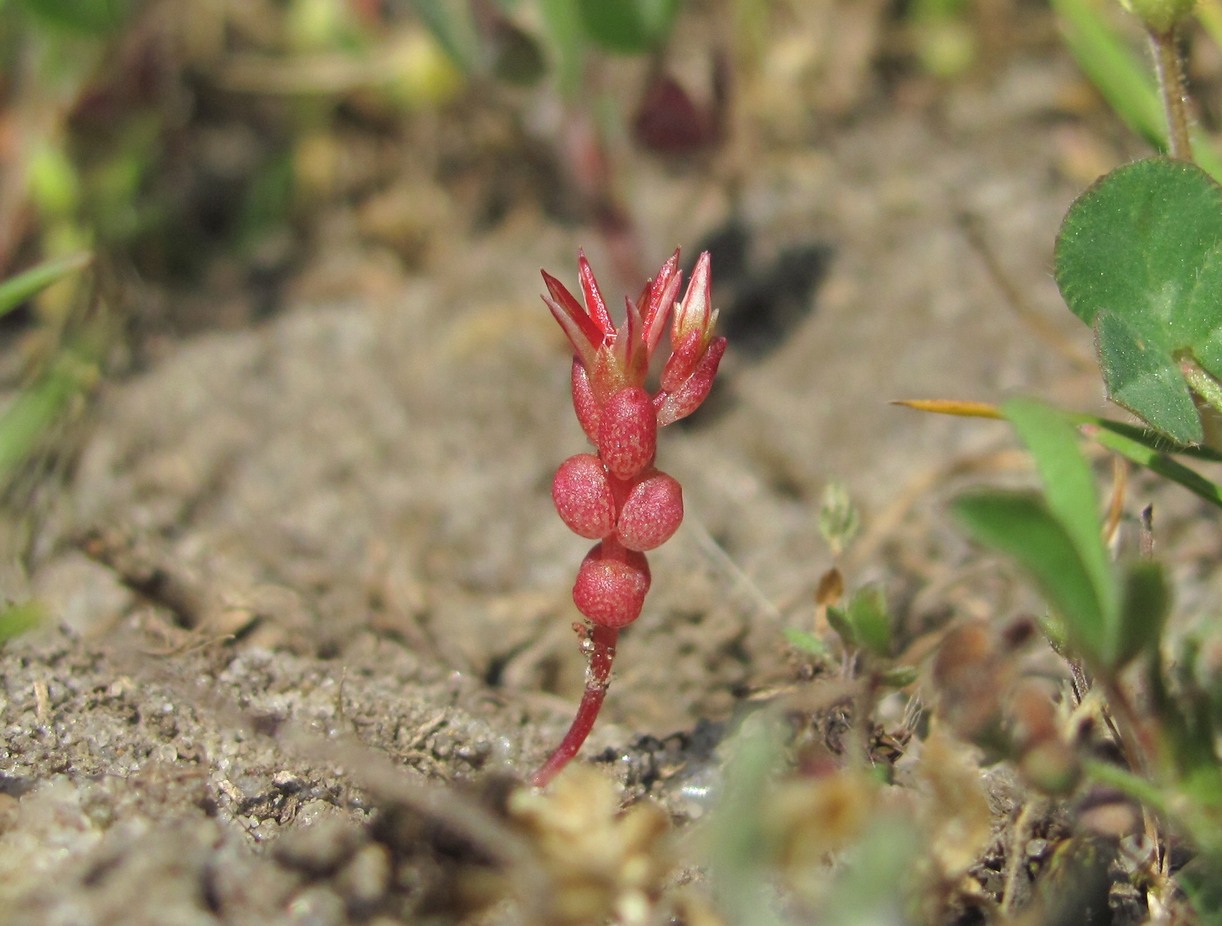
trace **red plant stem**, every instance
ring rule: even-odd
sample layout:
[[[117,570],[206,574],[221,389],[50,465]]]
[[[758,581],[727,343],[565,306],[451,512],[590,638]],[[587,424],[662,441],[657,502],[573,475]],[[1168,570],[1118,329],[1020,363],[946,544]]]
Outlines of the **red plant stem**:
[[[590,639],[590,650],[585,691],[571,726],[560,744],[547,760],[531,777],[531,785],[540,788],[545,787],[568,763],[578,752],[589,734],[601,709],[609,683],[619,630],[594,624]]]

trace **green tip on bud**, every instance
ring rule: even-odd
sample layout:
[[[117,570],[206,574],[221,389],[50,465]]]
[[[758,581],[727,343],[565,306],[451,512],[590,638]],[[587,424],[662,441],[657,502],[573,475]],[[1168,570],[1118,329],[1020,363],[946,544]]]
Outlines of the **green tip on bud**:
[[[1173,31],[1182,21],[1193,13],[1197,0],[1120,0],[1121,5],[1141,19],[1146,28],[1156,33],[1165,35]]]
[[[839,556],[857,533],[860,527],[860,516],[857,508],[850,498],[847,488],[840,482],[831,482],[826,485],[822,497],[819,512],[819,530],[835,556]]]

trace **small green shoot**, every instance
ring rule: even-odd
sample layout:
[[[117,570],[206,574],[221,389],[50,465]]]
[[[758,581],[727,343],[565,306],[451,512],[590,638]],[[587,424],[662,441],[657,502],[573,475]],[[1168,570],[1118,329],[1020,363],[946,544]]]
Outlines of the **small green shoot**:
[[[833,481],[827,484],[823,492],[819,511],[818,524],[820,532],[834,556],[839,557],[860,529],[860,513],[852,501],[845,486],[841,483]]]
[[[829,648],[820,638],[808,631],[791,627],[783,628],[783,634],[787,642],[799,652],[822,659],[830,655]]]
[[[858,650],[879,658],[889,658],[892,654],[892,637],[891,618],[886,606],[885,594],[879,585],[866,585],[853,594],[844,608],[828,606],[827,613],[828,621],[849,649]]]
[[[32,629],[40,623],[45,617],[42,607],[37,602],[28,601],[9,605],[0,610],[0,645]]]
[[[93,259],[89,253],[78,253],[64,258],[43,262],[0,283],[0,317],[15,309],[50,285],[82,269]]]
[[[1030,573],[1056,613],[1060,621],[1049,626],[1051,637],[1062,636],[1087,664],[1097,670],[1110,673],[1156,645],[1170,601],[1162,569],[1147,561],[1119,569],[1110,562],[1103,540],[1091,472],[1078,447],[1076,432],[1065,413],[1030,400],[1015,400],[1003,409],[1034,457],[1044,488],[1043,494],[987,492],[967,495],[956,501],[955,514],[977,540],[1013,557]]]

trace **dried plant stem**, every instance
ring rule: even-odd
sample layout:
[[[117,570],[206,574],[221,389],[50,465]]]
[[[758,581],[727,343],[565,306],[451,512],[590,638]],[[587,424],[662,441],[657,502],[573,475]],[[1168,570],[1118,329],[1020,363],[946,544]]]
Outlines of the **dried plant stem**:
[[[545,787],[567,764],[577,754],[591,730],[601,709],[610,680],[619,630],[594,624],[588,643],[590,648],[585,691],[571,726],[561,743],[547,760],[532,776],[531,782],[534,787]]]
[[[1189,130],[1189,123],[1185,96],[1182,64],[1177,46],[1175,30],[1157,31],[1152,29],[1149,33],[1156,72],[1168,126],[1168,152],[1172,158],[1188,161],[1193,159]]]

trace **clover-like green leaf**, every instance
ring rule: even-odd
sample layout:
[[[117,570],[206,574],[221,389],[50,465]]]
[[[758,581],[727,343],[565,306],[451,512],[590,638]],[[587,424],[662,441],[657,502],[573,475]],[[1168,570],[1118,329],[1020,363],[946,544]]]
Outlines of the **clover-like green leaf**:
[[[1056,279],[1069,308],[1096,331],[1102,369],[1111,399],[1142,417],[1150,426],[1183,445],[1202,440],[1201,424],[1179,371],[1179,357],[1191,356],[1213,377],[1222,377],[1222,187],[1196,165],[1164,158],[1151,158],[1121,167],[1102,178],[1073,204],[1063,223],[1056,247]]]
[[[1096,317],[1096,343],[1102,371],[1110,399],[1148,422],[1158,422],[1158,430],[1181,445],[1196,445],[1203,439],[1203,427],[1190,391],[1176,363],[1167,352],[1145,341],[1123,317],[1105,310]]]

